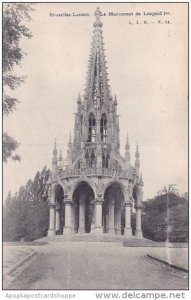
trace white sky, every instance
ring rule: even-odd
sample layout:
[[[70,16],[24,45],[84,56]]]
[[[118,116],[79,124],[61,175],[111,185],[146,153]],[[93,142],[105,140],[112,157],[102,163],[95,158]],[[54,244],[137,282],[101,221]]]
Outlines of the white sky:
[[[120,123],[121,154],[124,154],[126,135],[128,131],[131,148],[131,162],[134,163],[136,143],[139,140],[140,157],[144,183],[144,199],[152,197],[164,186],[172,183],[176,184],[181,193],[187,191],[187,121],[187,4],[161,4],[98,3],[102,12],[144,12],[170,11],[171,15],[167,17],[124,17],[102,17],[104,37],[110,83],[113,95],[117,94]],[[54,138],[62,147],[64,157],[66,154],[69,132],[73,130],[77,96],[79,91],[83,95],[88,62],[96,4],[59,4],[36,4],[36,12],[31,14],[33,21],[28,25],[33,33],[33,38],[29,40],[23,40],[21,45],[24,52],[29,53],[23,60],[18,72],[23,75],[27,75],[26,83],[20,86],[13,94],[21,100],[17,107],[17,111],[10,115],[4,125],[6,131],[21,143],[18,152],[22,158],[22,162],[9,162],[4,165],[4,195],[9,191],[16,191],[46,165],[50,168]],[[129,25],[129,19],[134,23],[137,19],[143,21],[171,20],[171,25],[152,24],[144,25]],[[90,13],[90,17],[50,17],[48,13],[64,13],[73,13]]]

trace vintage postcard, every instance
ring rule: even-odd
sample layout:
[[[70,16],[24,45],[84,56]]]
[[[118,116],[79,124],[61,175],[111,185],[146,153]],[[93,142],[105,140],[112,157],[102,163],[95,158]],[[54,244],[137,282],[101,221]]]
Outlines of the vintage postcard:
[[[21,290],[21,297],[25,297],[24,291],[30,291],[33,296],[43,295],[61,298],[85,297],[85,289],[91,291],[90,298],[107,298],[114,297],[107,290],[116,290],[115,298],[147,298],[147,290],[152,290],[155,298],[157,290],[173,291],[172,298],[186,298],[188,287],[188,3],[54,3],[4,2],[2,6],[3,16],[3,292],[8,295],[15,295]],[[167,294],[158,291],[159,298],[167,298]],[[83,294],[76,294],[79,289]]]

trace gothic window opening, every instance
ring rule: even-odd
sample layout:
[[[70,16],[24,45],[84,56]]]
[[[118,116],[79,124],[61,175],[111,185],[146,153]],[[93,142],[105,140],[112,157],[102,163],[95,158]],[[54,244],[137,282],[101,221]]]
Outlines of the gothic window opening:
[[[96,160],[94,152],[93,152],[91,156],[91,162],[90,160],[91,168],[95,168],[96,166]]]
[[[105,113],[104,113],[101,118],[101,139],[105,144],[107,141],[107,118]]]
[[[89,167],[89,154],[87,150],[85,157],[86,161],[86,165]]]
[[[108,169],[109,167],[109,154],[105,153],[103,153],[102,156],[102,168],[104,168]]]
[[[95,142],[96,134],[96,124],[95,117],[93,113],[91,113],[89,117],[89,129],[88,138],[88,142]]]

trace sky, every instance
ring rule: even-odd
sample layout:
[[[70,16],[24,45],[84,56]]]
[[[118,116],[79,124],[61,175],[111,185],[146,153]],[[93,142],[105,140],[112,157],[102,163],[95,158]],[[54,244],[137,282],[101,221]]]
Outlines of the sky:
[[[25,83],[15,90],[14,94],[20,101],[15,112],[4,120],[4,130],[21,143],[18,152],[22,159],[20,163],[10,161],[3,166],[3,177],[4,199],[10,189],[14,193],[32,177],[45,166],[51,168],[52,153],[55,137],[59,148],[62,148],[63,156],[66,157],[67,146],[70,130],[73,134],[74,116],[78,92],[82,95],[85,86],[92,35],[95,9],[99,5],[101,11],[107,15],[102,18],[106,57],[112,94],[117,95],[120,130],[121,154],[124,154],[127,131],[129,136],[131,161],[134,165],[136,144],[139,141],[140,160],[144,183],[144,199],[152,198],[164,186],[175,183],[181,194],[187,191],[188,155],[188,126],[187,73],[187,5],[182,3],[137,4],[133,3],[98,3],[85,4],[73,3],[40,3],[36,5],[36,11],[31,13],[32,21],[26,24],[34,34],[30,40],[22,39],[21,46],[26,55],[19,67],[15,69],[15,73],[28,76]],[[50,16],[50,14],[72,14],[86,13],[90,16]],[[133,13],[133,16],[108,16],[109,12],[120,13]],[[162,12],[162,15],[150,15]],[[164,11],[169,12],[164,16]],[[138,11],[141,15],[135,15]],[[142,24],[146,20],[148,24]]]

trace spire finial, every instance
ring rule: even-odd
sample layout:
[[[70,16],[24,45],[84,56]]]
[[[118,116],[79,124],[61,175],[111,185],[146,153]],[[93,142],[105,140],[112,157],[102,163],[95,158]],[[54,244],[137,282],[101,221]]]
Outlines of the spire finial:
[[[57,165],[57,148],[56,139],[55,139],[53,152],[52,159],[52,165],[55,166]],[[53,173],[55,171],[54,166],[52,170],[53,170]]]
[[[60,162],[63,161],[62,152],[61,146],[60,148],[59,160]]]
[[[128,134],[127,132],[126,144],[125,149],[128,150],[130,149],[129,139]]]
[[[101,12],[99,8],[100,7],[97,7],[95,13],[96,19],[94,23],[94,27],[102,27],[103,24],[102,23],[100,20]]]
[[[72,144],[72,143],[71,130],[70,133],[69,138],[68,147],[71,148]]]
[[[79,91],[78,93],[78,98],[77,102],[81,102],[81,97]]]
[[[55,151],[57,147],[57,145],[56,139],[55,137],[54,146]]]
[[[129,152],[130,147],[128,135],[128,132],[127,134],[127,138],[125,148],[125,158],[127,169],[130,165],[130,150]]]
[[[136,151],[135,156],[138,157],[139,157],[139,147],[138,142],[137,140]]]
[[[116,93],[114,99],[114,104],[117,105],[117,98]]]

